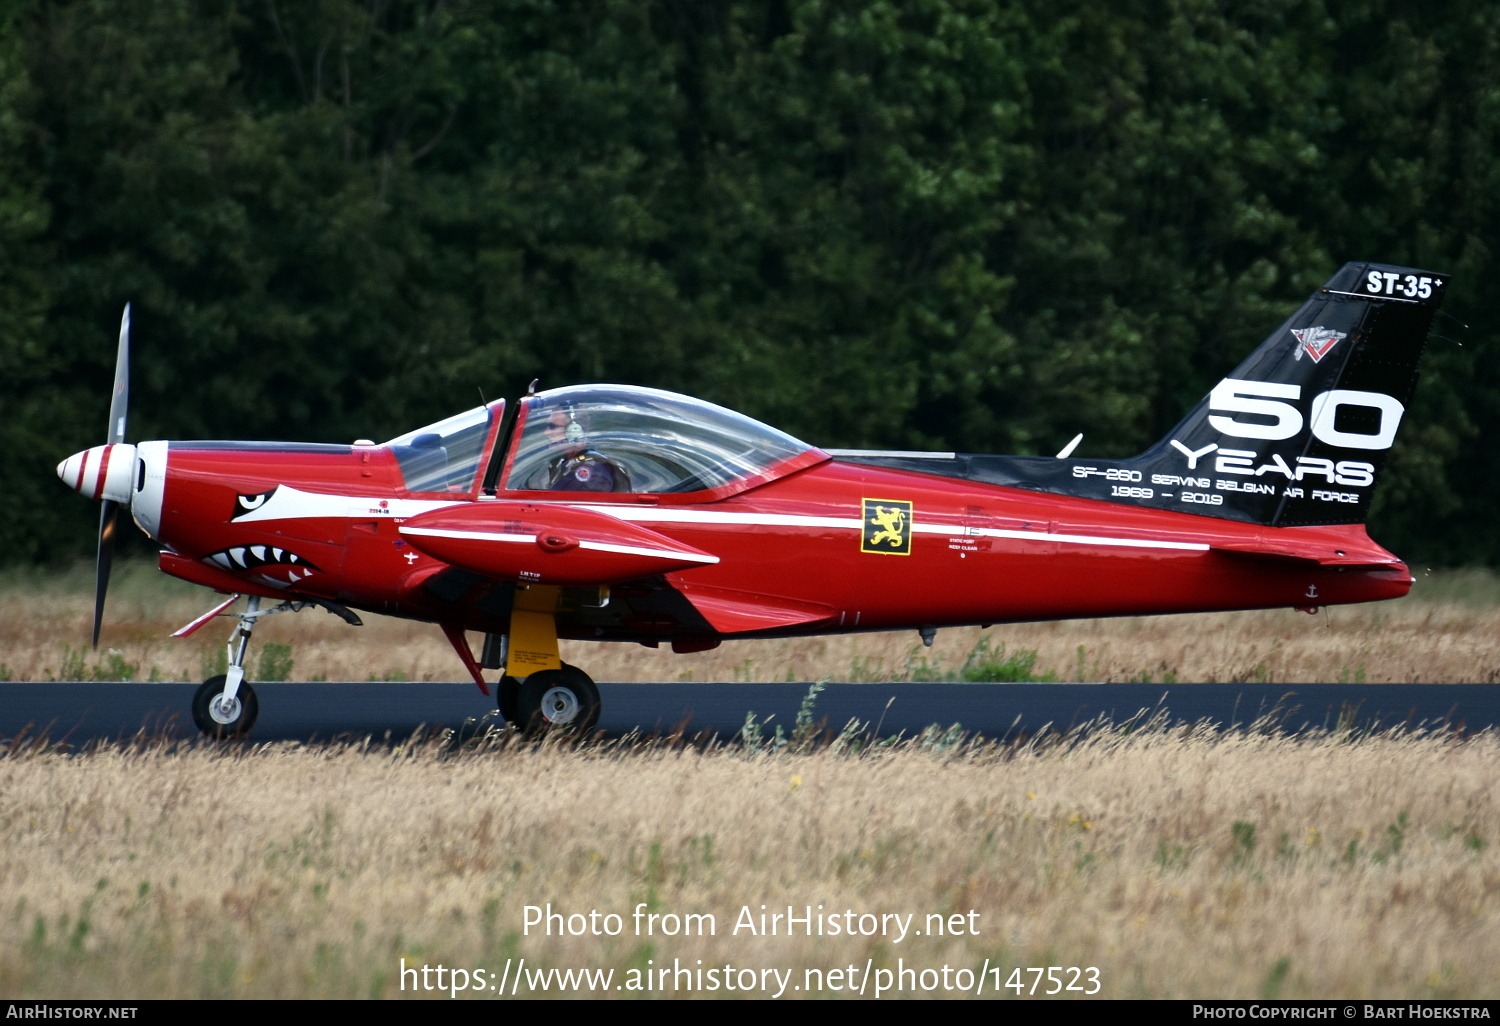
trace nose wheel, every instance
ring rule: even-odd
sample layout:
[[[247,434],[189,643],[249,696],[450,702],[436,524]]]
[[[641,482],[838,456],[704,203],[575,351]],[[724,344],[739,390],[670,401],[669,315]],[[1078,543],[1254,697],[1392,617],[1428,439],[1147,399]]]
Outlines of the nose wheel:
[[[220,674],[206,680],[196,691],[192,705],[194,721],[202,733],[211,738],[222,739],[243,737],[251,730],[258,716],[258,700],[251,686],[242,680],[232,697],[225,694],[226,675]]]

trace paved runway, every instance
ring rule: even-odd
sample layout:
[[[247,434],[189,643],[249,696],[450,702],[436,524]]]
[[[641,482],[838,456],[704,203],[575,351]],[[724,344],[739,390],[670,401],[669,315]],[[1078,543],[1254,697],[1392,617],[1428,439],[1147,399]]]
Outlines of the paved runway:
[[[958,683],[828,684],[815,699],[813,719],[836,732],[852,720],[883,737],[954,726],[992,738],[1010,738],[1083,725],[1102,716],[1119,723],[1157,713],[1176,723],[1207,721],[1227,727],[1247,725],[1267,715],[1282,729],[1292,731],[1333,728],[1379,729],[1405,724],[1449,727],[1473,733],[1500,724],[1500,687],[1493,685],[1354,685]],[[254,683],[261,709],[251,739],[315,741],[341,737],[403,738],[424,727],[464,729],[490,715],[494,705],[470,683],[371,683]],[[0,739],[46,732],[51,739],[79,746],[95,740],[127,738],[141,731],[178,739],[198,736],[189,711],[195,683],[0,683]],[[778,725],[790,732],[809,683],[702,683],[640,684],[600,683],[603,711],[599,726],[611,737],[629,733],[713,732],[724,738],[736,736],[752,713],[768,734]]]

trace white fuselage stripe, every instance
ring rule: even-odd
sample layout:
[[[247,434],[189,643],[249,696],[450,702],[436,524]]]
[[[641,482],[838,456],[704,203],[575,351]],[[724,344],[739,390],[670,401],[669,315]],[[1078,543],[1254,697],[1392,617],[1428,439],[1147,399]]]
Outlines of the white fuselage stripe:
[[[859,517],[834,517],[802,515],[730,512],[721,510],[649,507],[632,505],[596,504],[577,507],[633,522],[720,525],[811,527],[859,530],[862,526]]]
[[[636,522],[719,525],[806,527],[861,530],[863,526],[861,519],[796,515],[728,512],[719,510],[666,509],[648,507],[598,504],[580,507]],[[1210,547],[1207,543],[1170,541],[1163,539],[1137,539],[1077,534],[1067,534],[934,524],[915,523],[912,528],[914,534],[991,537],[1034,542],[1207,552]]]
[[[739,512],[708,508],[671,508],[620,503],[572,504],[556,504],[604,514],[624,521],[648,524],[715,525],[754,527],[787,527],[860,531],[864,525],[859,517]],[[964,535],[1072,545],[1173,550],[1199,552],[1210,550],[1206,543],[973,527],[914,522],[913,534],[952,536]],[[308,517],[367,516],[366,511],[379,508],[380,498],[307,493],[284,485],[269,501],[251,513],[236,518],[237,523]],[[385,499],[389,516],[408,517],[434,509],[470,505],[483,509],[484,502]],[[433,536],[478,537],[496,541],[535,541],[535,535],[444,533],[424,528]],[[626,548],[608,550],[681,559],[703,559],[676,552]]]
[[[1187,551],[1208,551],[1211,547],[1205,543],[1168,541],[1163,539],[1131,539],[1086,535],[1060,534],[981,528],[970,528],[966,533],[973,536],[992,537],[1034,541],[1047,540],[1060,543],[1071,544],[1180,550]],[[925,533],[937,533],[954,534],[953,530],[928,527]],[[913,529],[922,533],[922,524]]]

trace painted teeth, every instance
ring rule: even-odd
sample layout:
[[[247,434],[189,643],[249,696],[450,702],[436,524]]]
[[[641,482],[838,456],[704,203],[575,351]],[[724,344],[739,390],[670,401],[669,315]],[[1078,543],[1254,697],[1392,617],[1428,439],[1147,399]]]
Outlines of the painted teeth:
[[[205,562],[227,571],[255,570],[270,566],[294,567],[303,568],[303,574],[293,574],[292,579],[297,580],[311,575],[317,568],[295,553],[276,547],[260,544],[246,546],[237,546],[204,556]]]

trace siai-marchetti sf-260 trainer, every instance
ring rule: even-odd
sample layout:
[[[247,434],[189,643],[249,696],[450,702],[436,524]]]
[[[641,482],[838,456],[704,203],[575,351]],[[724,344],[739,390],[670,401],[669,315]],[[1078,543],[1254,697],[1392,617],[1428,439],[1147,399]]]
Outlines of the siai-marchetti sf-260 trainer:
[[[1412,583],[1407,566],[1368,537],[1363,522],[1417,380],[1417,364],[1448,281],[1444,274],[1353,262],[1340,269],[1161,440],[1136,458],[1044,457],[819,449],[739,414],[688,396],[626,385],[576,385],[491,403],[379,444],[125,440],[129,310],[123,323],[107,443],[65,459],[57,472],[70,487],[102,502],[96,642],[119,507],[160,546],[163,572],[231,596],[177,633],[189,634],[245,596],[231,641],[229,672],[204,682],[192,704],[197,725],[211,736],[238,736],[250,731],[258,708],[243,665],[253,625],[264,614],[320,606],[358,625],[356,609],[439,624],[480,689],[494,669],[500,714],[525,728],[590,728],[599,713],[599,690],[582,670],[560,662],[558,638],[639,643],[693,653],[734,638],[913,629],[1048,619],[1279,607],[1307,608],[1401,597]],[[477,656],[465,632],[484,635]]]

